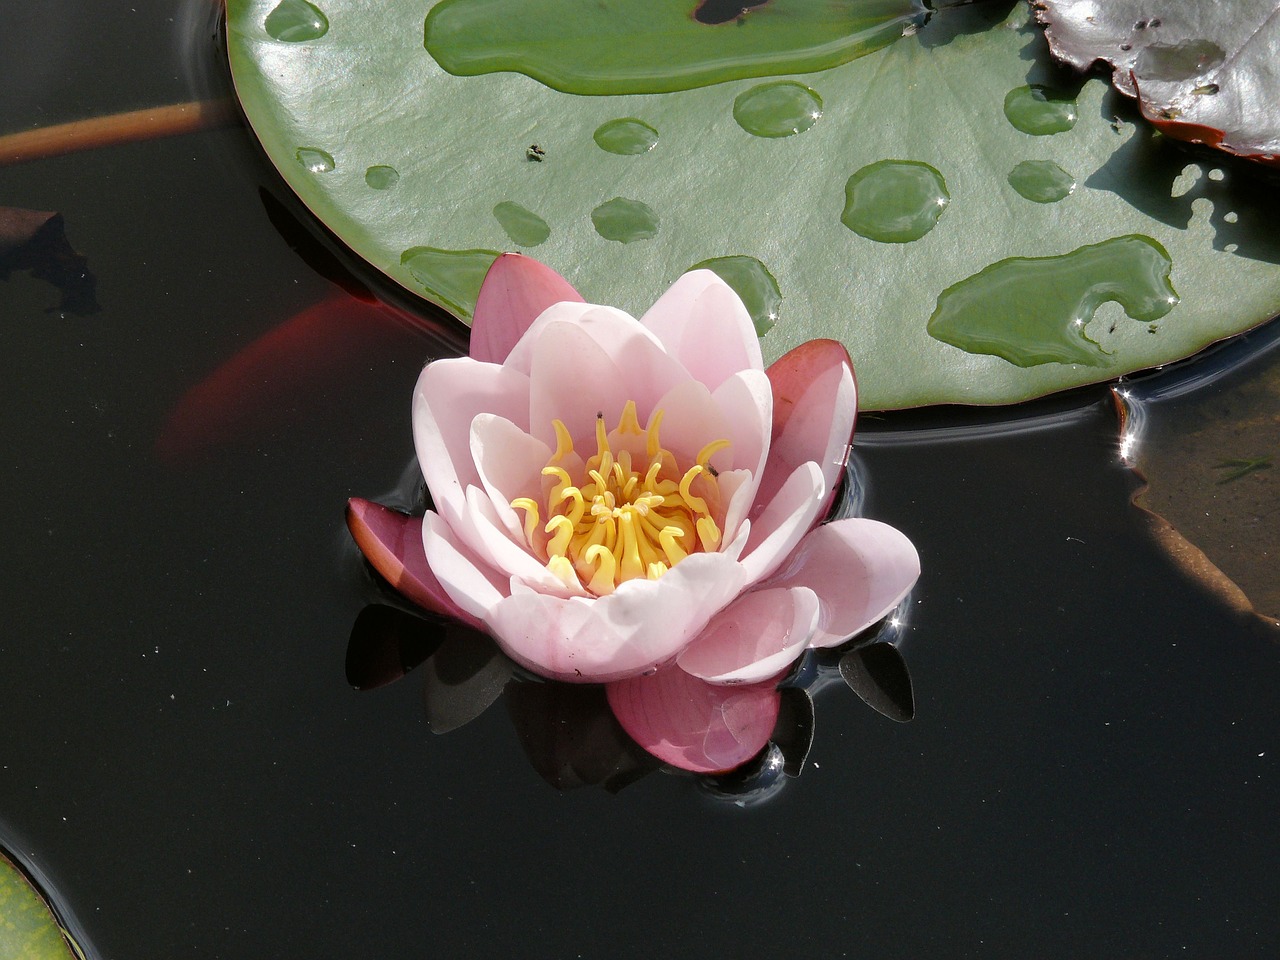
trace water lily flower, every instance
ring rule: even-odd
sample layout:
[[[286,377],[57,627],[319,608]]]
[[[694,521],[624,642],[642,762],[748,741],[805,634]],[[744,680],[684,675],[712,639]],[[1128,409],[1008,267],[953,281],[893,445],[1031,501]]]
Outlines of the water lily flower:
[[[776,680],[807,648],[837,645],[882,618],[900,602],[920,574],[918,554],[902,532],[872,519],[850,518],[822,524],[843,476],[856,413],[856,387],[847,351],[833,340],[811,340],[765,369],[751,318],[735,292],[710,270],[684,274],[639,320],[611,307],[588,304],[555,272],[526,256],[506,255],[495,261],[476,300],[469,357],[433,361],[422,371],[413,397],[416,452],[435,506],[419,522],[358,499],[349,506],[349,526],[372,564],[411,600],[486,630],[512,660],[545,678],[608,684],[609,703],[625,729],[652,753],[687,769],[724,770],[746,760],[766,742],[777,712]]]

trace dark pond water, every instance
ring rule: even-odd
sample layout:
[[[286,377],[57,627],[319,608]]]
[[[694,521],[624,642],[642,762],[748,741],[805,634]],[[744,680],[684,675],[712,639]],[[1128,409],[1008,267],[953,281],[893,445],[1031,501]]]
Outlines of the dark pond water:
[[[767,802],[743,807],[711,795],[687,777],[653,773],[619,791],[552,789],[533,768],[503,702],[448,736],[429,732],[417,674],[372,692],[351,689],[343,665],[356,614],[375,596],[341,524],[344,499],[393,488],[411,453],[408,395],[421,363],[448,348],[411,330],[279,334],[245,376],[245,395],[198,394],[194,411],[178,402],[229,358],[347,283],[377,284],[306,222],[244,128],[232,127],[0,168],[0,205],[59,211],[96,278],[100,313],[59,315],[55,288],[20,271],[0,284],[0,485],[7,503],[0,611],[0,842],[39,869],[94,957],[835,957],[1245,958],[1279,956],[1277,645],[1260,623],[1235,616],[1166,560],[1127,501],[1136,483],[1117,455],[1115,414],[1102,387],[1030,409],[1023,430],[937,430],[939,423],[979,425],[990,418],[931,413],[866,420],[859,455],[869,514],[897,525],[918,543],[924,566],[901,641],[918,698],[915,722],[895,725],[840,687],[818,697],[815,743],[804,773]],[[0,49],[0,118],[9,130],[226,92],[211,4],[67,2],[8,9]],[[156,446],[181,408],[184,442]]]

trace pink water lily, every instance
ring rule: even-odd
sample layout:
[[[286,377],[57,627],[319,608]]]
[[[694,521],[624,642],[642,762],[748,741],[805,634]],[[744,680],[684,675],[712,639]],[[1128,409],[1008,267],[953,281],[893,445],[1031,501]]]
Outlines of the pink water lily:
[[[413,399],[416,450],[435,508],[418,521],[359,500],[352,501],[348,523],[369,560],[416,604],[484,628],[513,660],[543,677],[608,684],[609,703],[627,732],[658,757],[691,770],[722,771],[746,761],[767,742],[779,707],[775,681],[807,648],[837,645],[882,618],[900,602],[919,575],[919,557],[907,537],[886,524],[858,517],[823,523],[843,475],[855,420],[856,388],[847,351],[833,340],[811,340],[764,369],[759,342],[741,299],[716,274],[701,269],[683,275],[639,320],[611,307],[586,304],[558,274],[528,257],[500,256],[484,281],[475,309],[469,357],[434,361],[422,371]]]

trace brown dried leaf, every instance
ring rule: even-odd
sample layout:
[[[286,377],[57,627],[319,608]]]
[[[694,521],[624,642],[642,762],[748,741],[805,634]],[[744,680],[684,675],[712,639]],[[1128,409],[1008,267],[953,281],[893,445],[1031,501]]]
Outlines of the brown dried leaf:
[[[1137,100],[1145,117],[1172,137],[1213,147],[1271,165],[1280,165],[1280,3],[1275,0],[1223,0],[1190,4],[1176,0],[1112,0],[1101,5],[1093,0],[1035,0],[1037,18],[1045,27],[1052,54],[1082,71],[1101,61],[1112,66],[1114,87]]]

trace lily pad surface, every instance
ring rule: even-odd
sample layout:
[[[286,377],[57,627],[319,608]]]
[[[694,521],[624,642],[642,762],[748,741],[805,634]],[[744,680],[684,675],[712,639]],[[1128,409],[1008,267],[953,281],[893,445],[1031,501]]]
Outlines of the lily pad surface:
[[[48,904],[19,868],[0,853],[0,955],[8,960],[75,960],[83,955],[74,950],[62,930]]]
[[[1208,145],[1272,165],[1280,165],[1280,114],[1275,105],[1280,84],[1280,4],[1275,0],[1187,3],[1180,0],[1111,0],[1101,5],[1092,0],[1040,0],[1037,16],[1045,25],[1054,55],[1082,70],[1100,61],[1112,66],[1115,88],[1139,100],[1144,116],[1174,137]]]
[[[282,0],[228,0],[228,44],[234,80],[247,116],[274,164],[311,210],[359,254],[399,283],[467,321],[486,260],[502,250],[526,250],[561,273],[588,299],[641,314],[683,271],[705,261],[756,263],[777,285],[761,344],[770,361],[808,338],[833,337],[847,344],[857,368],[863,407],[883,409],[938,403],[1007,404],[1181,358],[1280,313],[1280,197],[1275,188],[1184,154],[1139,119],[1117,119],[1126,106],[1101,78],[1064,82],[1026,5],[980,3],[924,12],[903,0],[848,0],[827,4],[767,0],[720,18],[724,4],[630,0],[514,4],[556,43],[501,51],[482,14],[513,6],[494,0],[314,0],[315,15],[289,6],[311,39],[276,38],[267,22]],[[850,180],[867,168],[936,172],[932,191],[872,192],[876,223],[920,222],[925,229],[859,232]],[[744,103],[768,106],[771,97],[746,95],[766,85],[812,92],[805,117],[741,121]],[[830,7],[870,30],[871,41],[849,44],[831,37],[816,10]],[[645,134],[645,149],[618,152],[600,144],[597,132],[619,119]],[[1030,193],[1011,173],[1029,162],[1075,188]],[[573,25],[588,9],[606,11],[610,28],[598,41]],[[1083,265],[1067,306],[1058,290],[1064,265]],[[678,67],[667,72],[659,35],[669,30]],[[490,51],[461,64],[443,48]],[[1097,253],[1143,254],[1138,268]],[[611,70],[608,52],[622,49],[630,66]],[[995,315],[977,308],[988,299],[1011,306]],[[780,112],[798,109],[793,98],[777,98]],[[962,311],[958,289],[976,306]],[[732,71],[716,65],[731,51]]]

